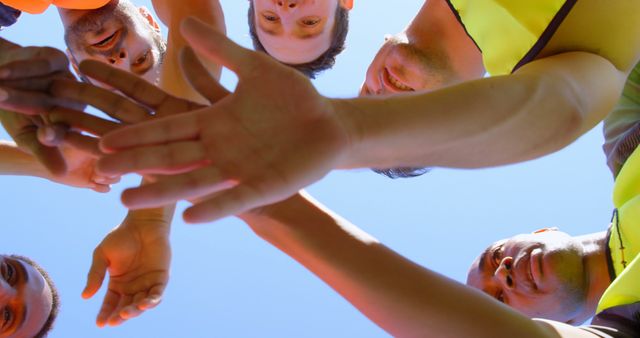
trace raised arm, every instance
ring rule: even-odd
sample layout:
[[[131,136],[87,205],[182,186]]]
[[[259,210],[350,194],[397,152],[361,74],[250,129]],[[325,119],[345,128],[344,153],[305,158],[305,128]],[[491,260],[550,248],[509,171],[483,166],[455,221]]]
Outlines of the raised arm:
[[[432,166],[474,168],[514,163],[531,159],[559,150],[596,125],[610,112],[620,95],[627,73],[618,69],[609,61],[598,55],[582,52],[570,52],[544,58],[527,64],[513,74],[467,82],[436,91],[389,97],[334,101],[352,142],[353,146],[340,166],[344,168],[371,167],[384,168],[398,166]]]
[[[180,32],[180,25],[183,20],[188,17],[196,17],[212,26],[218,32],[226,35],[226,30],[224,14],[221,6],[218,0],[189,0],[183,1],[161,0],[152,0],[153,6],[156,13],[164,24],[169,28],[167,42],[167,53],[161,71],[161,75],[160,86],[165,90],[174,95],[192,100],[198,100],[199,94],[194,90],[191,87],[185,79],[180,69],[179,57],[181,49],[188,45]],[[205,66],[214,78],[219,79],[221,74],[222,67],[218,64],[214,62],[206,62]]]
[[[397,337],[480,337],[494,338],[533,337],[537,338],[554,337],[564,337],[564,333],[572,333],[568,337],[595,337],[590,334],[564,324],[533,321],[482,293],[422,267],[391,250],[363,231],[304,194],[299,194],[283,202],[244,214],[240,216],[258,235],[300,263],[324,281],[365,315],[390,334]]]

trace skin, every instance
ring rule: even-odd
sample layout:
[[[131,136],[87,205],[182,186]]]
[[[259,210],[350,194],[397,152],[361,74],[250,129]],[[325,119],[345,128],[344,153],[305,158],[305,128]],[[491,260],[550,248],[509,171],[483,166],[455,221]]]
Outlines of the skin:
[[[256,234],[297,261],[321,279],[367,317],[394,337],[485,337],[489,338],[534,337],[538,338],[555,337],[597,337],[590,333],[560,322],[532,320],[475,289],[460,284],[419,265],[394,252],[354,225],[329,210],[303,192],[282,202],[240,215]]]
[[[239,83],[234,92],[211,107],[176,116],[127,127],[107,134],[101,139],[101,148],[106,154],[98,161],[98,171],[104,174],[117,175],[133,172],[163,172],[172,166],[200,164],[190,171],[162,178],[152,186],[124,191],[123,203],[133,209],[154,207],[182,199],[196,198],[200,201],[184,212],[184,219],[189,222],[210,221],[281,200],[323,177],[332,169],[409,167],[435,167],[481,168],[529,160],[560,150],[600,122],[617,102],[628,74],[640,57],[640,43],[635,43],[640,27],[631,23],[640,19],[640,3],[624,1],[604,4],[595,0],[579,1],[537,59],[525,65],[512,74],[466,81],[439,89],[378,98],[332,99],[321,96],[308,80],[268,57],[242,48],[206,26],[188,19],[183,26],[184,36],[200,54],[224,65],[238,75]],[[202,156],[181,163],[173,157],[152,161],[184,141]],[[432,31],[460,31],[460,25],[445,17],[432,22],[443,24]],[[608,34],[588,34],[579,29],[585,21],[594,27],[607,27]],[[451,17],[450,10],[443,3],[432,11],[420,11],[436,18],[441,13]],[[452,69],[458,69],[466,56],[455,55],[461,59],[451,57]],[[279,87],[296,89],[285,97],[278,93]],[[419,16],[414,22],[430,22],[428,17]],[[246,154],[251,154],[256,161],[246,162]],[[222,141],[234,137],[232,147]],[[443,55],[456,48],[441,48]],[[199,182],[192,186],[183,182]]]
[[[67,35],[67,39],[70,43],[69,53],[74,64],[87,59],[95,60],[111,64],[118,68],[132,72],[154,82],[159,78],[161,59],[159,47],[153,41],[162,40],[160,33],[160,28],[150,13],[143,7],[135,8],[129,3],[121,3],[113,1],[103,8],[96,10],[77,10],[59,9],[59,13]]]
[[[313,61],[329,49],[332,38],[332,33],[335,22],[335,15],[337,6],[341,6],[346,9],[352,9],[354,0],[327,0],[323,1],[313,0],[252,0],[254,5],[256,30],[260,41],[269,55],[284,63],[291,64],[303,64]]]
[[[3,314],[0,326],[0,336],[8,338],[24,338],[33,337],[43,326],[51,310],[52,304],[52,296],[51,291],[43,276],[32,266],[23,261],[6,256],[0,256],[0,269],[2,273],[0,280],[0,308]]]
[[[492,244],[474,261],[468,273],[467,285],[478,289],[530,317],[545,318],[567,323],[580,324],[594,314],[598,300],[610,283],[607,267],[605,249],[607,244],[605,232],[576,237],[572,237],[565,233],[555,230],[545,229],[535,233],[518,235]]]
[[[98,291],[108,271],[110,277],[107,292],[97,319],[97,325],[118,325],[127,319],[135,317],[159,304],[162,294],[167,283],[171,252],[167,239],[155,233],[168,234],[174,206],[130,212],[122,223],[104,239],[96,249],[83,297],[90,298]],[[169,27],[168,50],[159,76],[150,71],[145,73],[153,83],[159,83],[167,91],[199,101],[205,100],[183,79],[178,63],[180,50],[186,44],[176,29],[183,17],[194,15],[213,25],[224,34],[224,18],[218,1],[192,0],[188,4],[157,0],[153,2],[154,8],[164,23]],[[126,15],[132,18],[128,36],[124,42],[127,54],[151,45],[152,37],[144,32],[154,31],[157,26],[145,10],[131,9]],[[0,69],[11,72],[8,79],[30,83],[26,79],[34,75],[26,72],[40,64],[44,74],[55,73],[59,64],[27,55],[23,55],[18,65],[10,63]],[[162,116],[162,110],[178,111],[194,109],[198,104],[184,106],[180,109],[175,109],[183,102],[175,96],[173,101],[147,102],[138,115],[128,111],[126,122],[133,123],[152,118],[149,108]],[[62,136],[50,131],[56,137],[61,137],[58,141],[76,148],[92,159],[99,153],[96,142],[72,129]],[[67,29],[72,29],[77,22],[95,17],[96,11],[61,10],[61,16]],[[50,108],[40,104],[39,108],[49,113],[48,118],[55,116],[81,115],[79,111],[65,107]],[[211,74],[216,77],[220,76],[221,67],[212,62],[198,68],[200,74]],[[30,103],[22,97],[8,94],[7,100],[20,109]],[[68,68],[68,61],[59,51],[47,49],[46,57],[55,56],[55,60],[64,60],[64,69]],[[122,22],[117,20],[96,21],[109,29],[118,28]],[[134,64],[117,61],[113,63],[124,70],[136,72]],[[56,98],[56,93],[50,96],[49,89],[54,90],[50,80],[46,85],[46,96],[36,92],[28,94]],[[23,155],[9,148],[16,162],[24,160]],[[41,125],[30,121],[24,125],[35,132]],[[8,163],[8,170],[13,171],[24,163]],[[89,32],[85,32],[79,42],[86,41],[83,37],[96,38]],[[71,86],[78,83],[64,79],[64,83]],[[191,63],[198,59],[195,55],[191,55]],[[17,45],[16,50],[25,50]],[[106,62],[103,58],[95,62]],[[119,1],[111,1],[112,6]],[[153,239],[162,237],[162,241]],[[16,113],[11,116],[22,116]],[[153,96],[154,101],[159,96]]]

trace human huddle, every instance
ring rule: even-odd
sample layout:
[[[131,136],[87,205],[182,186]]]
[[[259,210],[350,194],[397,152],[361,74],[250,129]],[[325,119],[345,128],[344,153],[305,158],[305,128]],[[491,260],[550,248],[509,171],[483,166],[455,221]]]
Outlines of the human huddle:
[[[640,213],[640,97],[640,0],[427,0],[403,32],[388,37],[370,64],[358,98],[332,98],[320,94],[310,80],[333,67],[345,46],[354,0],[249,0],[248,21],[253,51],[240,46],[226,36],[225,16],[219,0],[152,0],[153,10],[137,6],[134,0],[0,0],[0,27],[8,31],[20,24],[21,13],[38,14],[55,5],[65,30],[66,52],[49,47],[26,47],[0,37],[0,122],[13,141],[0,141],[0,175],[40,176],[54,182],[105,193],[126,174],[140,174],[143,183],[122,193],[122,203],[130,210],[124,220],[95,249],[83,297],[92,298],[106,281],[107,290],[96,320],[98,326],[116,326],[160,305],[169,280],[171,258],[170,233],[176,202],[190,202],[182,216],[187,223],[209,223],[232,215],[241,219],[261,238],[297,261],[390,335],[404,337],[640,337]],[[412,178],[435,168],[485,168],[533,160],[564,148],[604,120],[606,161],[615,179],[611,223],[597,233],[570,235],[552,227],[494,242],[471,264],[465,286],[415,263],[397,253],[329,209],[302,190],[336,170],[367,168],[392,178]],[[0,337],[46,337],[53,327],[59,308],[57,290],[44,269],[25,256],[0,256]],[[237,75],[238,85],[232,91],[218,83],[224,67]],[[87,111],[90,106],[105,114],[99,116]],[[164,37],[161,23],[169,29]]]

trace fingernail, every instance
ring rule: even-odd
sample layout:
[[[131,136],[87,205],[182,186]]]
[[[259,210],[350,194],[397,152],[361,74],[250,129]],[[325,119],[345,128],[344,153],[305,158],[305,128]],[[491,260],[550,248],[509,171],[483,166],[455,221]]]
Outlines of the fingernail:
[[[5,90],[1,88],[0,89],[0,102],[5,101],[9,98],[8,92]]]

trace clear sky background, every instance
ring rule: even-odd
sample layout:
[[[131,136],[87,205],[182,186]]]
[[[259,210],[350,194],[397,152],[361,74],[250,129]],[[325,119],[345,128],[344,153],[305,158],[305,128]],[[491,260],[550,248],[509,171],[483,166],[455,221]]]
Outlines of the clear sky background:
[[[174,254],[172,276],[162,304],[157,308],[117,328],[98,329],[94,323],[105,289],[92,300],[84,301],[80,296],[90,264],[92,251],[106,233],[122,220],[127,210],[118,202],[121,190],[137,184],[138,178],[132,175],[127,177],[107,195],[62,186],[36,178],[0,176],[0,247],[2,252],[29,255],[48,269],[61,291],[62,310],[51,338],[90,337],[162,338],[168,337],[382,337],[386,335],[322,282],[292,260],[254,235],[241,221],[232,217],[216,223],[196,226],[183,224],[179,215],[186,205],[181,204],[175,219],[172,236]],[[395,250],[420,264],[464,283],[468,266],[478,253],[494,240],[546,226],[557,226],[573,235],[605,230],[610,218],[612,179],[601,150],[602,132],[599,126],[567,149],[539,160],[511,166],[481,170],[436,169],[420,178],[394,181],[364,170],[335,172],[308,189],[312,195]],[[314,82],[322,93],[336,97],[356,96],[368,65],[383,40],[384,34],[400,32],[418,11],[422,1],[356,1],[346,53],[340,56],[336,68]],[[46,45],[63,48],[62,29],[55,10],[39,16],[24,15],[18,24],[2,32],[1,36],[23,45]],[[250,46],[246,18],[247,1],[221,0],[225,11],[229,35],[240,44]],[[232,87],[234,78],[225,72],[222,83]],[[134,0],[138,4],[151,8],[150,1]],[[0,131],[0,138],[9,138],[4,131]]]

